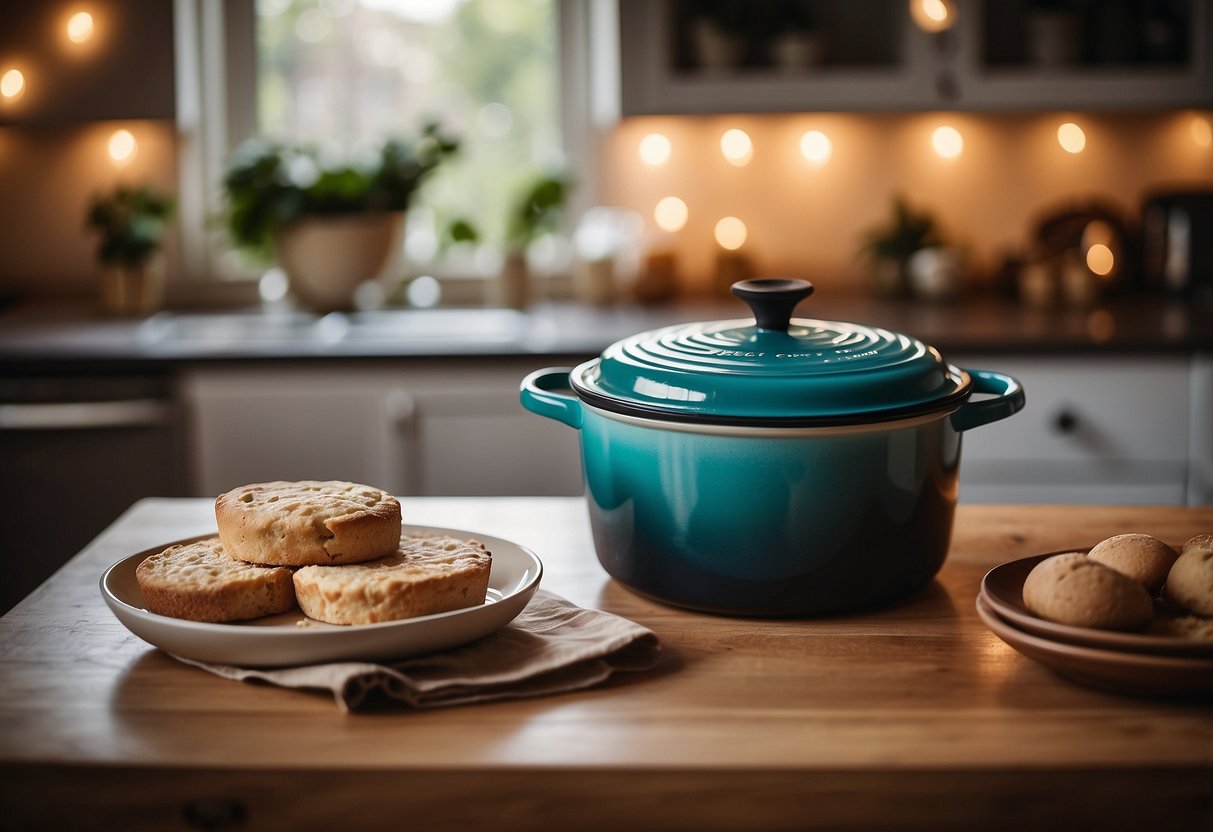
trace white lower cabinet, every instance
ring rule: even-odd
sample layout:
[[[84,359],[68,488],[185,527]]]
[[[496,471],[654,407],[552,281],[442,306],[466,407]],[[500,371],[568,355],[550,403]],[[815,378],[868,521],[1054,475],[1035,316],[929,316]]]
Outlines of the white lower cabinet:
[[[401,495],[561,495],[582,493],[578,433],[566,426],[524,411],[518,400],[518,383],[536,363],[495,362],[486,367],[445,360],[405,366],[388,364],[346,365],[322,364],[197,367],[186,371],[182,385],[190,422],[193,491],[210,496],[244,483],[278,479],[337,479],[364,482]]]
[[[1105,356],[1055,357],[984,355],[953,358],[960,366],[996,370],[1017,377],[1025,388],[1027,403],[1023,411],[1006,420],[980,427],[965,435],[959,499],[963,502],[1150,504],[1208,504],[1211,500],[1209,456],[1213,442],[1213,380],[1208,359],[1185,356]],[[1198,378],[1204,378],[1203,400],[1197,397]]]
[[[356,364],[315,363],[202,366],[185,371],[183,382],[191,438],[193,491],[210,496],[244,483],[275,479],[342,479],[370,483],[402,495],[576,495],[582,492],[578,431],[524,410],[517,399],[521,377],[548,361],[519,358],[476,362],[456,359]],[[961,366],[1009,372],[1024,384],[1028,404],[1018,415],[965,433],[960,486],[961,502],[1213,505],[1213,356],[1026,356],[993,354],[948,357]]]

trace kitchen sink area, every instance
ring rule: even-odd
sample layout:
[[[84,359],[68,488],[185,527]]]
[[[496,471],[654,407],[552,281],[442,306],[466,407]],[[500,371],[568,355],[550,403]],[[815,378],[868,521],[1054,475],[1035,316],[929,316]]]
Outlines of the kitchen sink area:
[[[278,350],[290,345],[301,350],[341,350],[342,345],[355,345],[359,349],[389,348],[410,345],[449,349],[451,345],[468,344],[485,350],[495,346],[517,349],[541,348],[553,338],[555,325],[550,318],[517,310],[497,308],[466,308],[458,309],[404,309],[318,314],[298,311],[278,310],[212,314],[158,313],[141,322],[134,333],[138,345],[154,355],[217,355],[232,351]]]

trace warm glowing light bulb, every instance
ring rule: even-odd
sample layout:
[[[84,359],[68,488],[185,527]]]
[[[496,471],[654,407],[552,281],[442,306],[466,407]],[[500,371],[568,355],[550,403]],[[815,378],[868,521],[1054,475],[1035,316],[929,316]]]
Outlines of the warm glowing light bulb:
[[[1106,244],[1098,243],[1091,246],[1086,252],[1086,265],[1095,275],[1106,276],[1111,272],[1114,266],[1115,258],[1110,248]]]
[[[131,161],[137,150],[137,143],[135,138],[129,130],[119,129],[112,134],[109,140],[107,148],[111,160],[119,164]]]
[[[92,15],[87,12],[81,11],[73,15],[69,20],[66,27],[67,38],[78,45],[87,41],[92,35],[94,31],[94,21]]]
[[[644,163],[653,166],[658,166],[667,162],[671,156],[672,146],[668,138],[660,133],[650,133],[641,140],[639,147],[639,154]]]
[[[680,198],[673,196],[667,196],[658,202],[654,210],[654,219],[658,227],[667,232],[675,232],[683,228],[686,224],[689,212],[686,203]]]
[[[0,78],[0,95],[6,98],[14,98],[21,94],[25,87],[25,81],[24,76],[20,70],[13,68],[6,71]]]
[[[730,250],[737,250],[745,243],[748,233],[746,226],[739,218],[728,216],[718,220],[714,230],[715,241],[723,248]]]
[[[955,8],[951,0],[911,0],[909,5],[912,19],[919,28],[930,33],[937,33],[951,28],[956,22]]]
[[[1084,131],[1076,124],[1069,122],[1061,124],[1057,131],[1057,139],[1062,148],[1072,154],[1078,154],[1085,148],[1086,138]]]
[[[720,145],[722,153],[727,161],[736,166],[744,166],[751,161],[753,150],[752,142],[748,134],[739,129],[730,129],[722,135]]]
[[[1189,131],[1192,139],[1199,147],[1206,148],[1213,146],[1213,127],[1208,119],[1202,116],[1197,115],[1192,117],[1189,126]]]
[[[936,128],[932,136],[932,145],[936,153],[943,158],[956,158],[963,152],[964,142],[961,133],[955,128],[947,125]]]
[[[801,138],[800,147],[802,154],[809,162],[816,164],[822,164],[829,158],[832,152],[832,144],[829,138],[823,133],[815,130],[806,132]]]

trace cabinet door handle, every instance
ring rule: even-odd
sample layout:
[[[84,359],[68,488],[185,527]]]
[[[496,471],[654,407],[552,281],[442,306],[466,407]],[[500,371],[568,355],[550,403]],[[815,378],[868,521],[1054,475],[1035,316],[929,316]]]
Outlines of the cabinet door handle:
[[[171,420],[174,408],[170,401],[155,399],[134,399],[130,400],[24,404],[0,404],[0,430],[57,430],[146,427],[166,424]]]
[[[397,431],[404,431],[412,429],[415,425],[417,416],[417,405],[416,398],[410,393],[405,390],[397,388],[391,391],[386,397],[383,405],[385,414]]]
[[[241,801],[217,799],[218,800],[202,800],[190,801],[184,804],[182,812],[188,827],[205,830],[220,830],[241,828],[245,826],[248,815],[247,807]]]
[[[1076,432],[1079,426],[1079,420],[1076,414],[1067,408],[1060,411],[1054,416],[1053,425],[1055,432],[1068,435]]]

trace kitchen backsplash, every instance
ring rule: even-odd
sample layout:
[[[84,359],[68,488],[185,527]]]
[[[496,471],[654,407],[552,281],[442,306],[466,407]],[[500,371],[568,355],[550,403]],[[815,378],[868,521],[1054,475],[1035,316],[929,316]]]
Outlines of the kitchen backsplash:
[[[602,201],[636,210],[645,218],[652,244],[673,249],[683,285],[695,291],[709,288],[721,249],[713,234],[719,220],[735,216],[745,227],[741,252],[757,274],[806,277],[822,285],[850,290],[864,288],[868,273],[857,255],[864,232],[887,223],[895,195],[935,217],[947,243],[965,249],[971,272],[989,274],[1008,253],[1024,250],[1040,213],[1096,198],[1118,206],[1133,229],[1138,223],[1145,194],[1170,187],[1213,189],[1213,144],[1210,113],[1185,111],[1135,114],[1034,113],[1030,114],[839,114],[637,117],[621,121],[602,144],[601,187]],[[654,206],[671,195],[686,204],[685,225],[670,234],[655,231]],[[1057,131],[1065,122],[1079,126],[1081,151],[1064,150]],[[734,161],[722,151],[722,136],[731,129],[745,132],[745,138],[732,134]],[[649,140],[647,162],[642,158],[641,143],[654,133],[669,141]],[[939,127],[952,127],[957,133],[935,136]]]
[[[604,135],[598,167],[600,203],[633,210],[644,219],[647,247],[672,251],[682,291],[701,292],[710,288],[722,249],[714,234],[719,220],[734,217],[745,230],[739,251],[756,274],[807,277],[823,286],[850,291],[867,287],[867,269],[857,254],[864,233],[887,222],[895,195],[935,217],[946,242],[967,252],[969,274],[988,274],[1007,253],[1022,250],[1040,213],[1097,197],[1120,208],[1133,229],[1138,224],[1143,197],[1157,189],[1178,187],[1213,189],[1213,113],[1184,111],[1137,114],[1050,113],[982,115],[960,113],[638,117],[625,119]],[[170,121],[150,121],[0,128],[0,294],[71,295],[96,293],[93,242],[81,224],[88,197],[118,181],[142,181],[172,191],[177,181],[178,138]],[[114,131],[129,126],[138,138],[138,153],[123,167],[97,163]],[[674,232],[660,232],[653,214],[657,203],[674,196],[685,206],[685,222]],[[953,158],[942,157],[933,144],[936,129],[946,126],[956,130],[963,145]],[[1068,122],[1079,126],[1085,146],[1072,154],[1059,144],[1058,126]],[[168,244],[170,275],[179,272],[180,237],[173,233]],[[724,157],[720,139],[730,129],[735,142],[733,163]],[[641,157],[641,143],[655,133],[668,141],[650,140],[648,163]],[[805,133],[818,133],[802,149]]]

